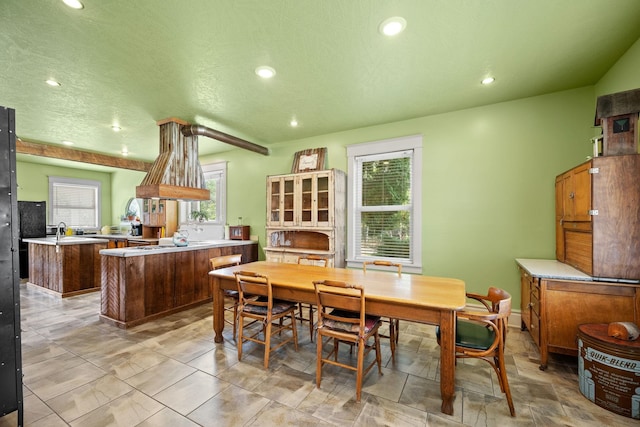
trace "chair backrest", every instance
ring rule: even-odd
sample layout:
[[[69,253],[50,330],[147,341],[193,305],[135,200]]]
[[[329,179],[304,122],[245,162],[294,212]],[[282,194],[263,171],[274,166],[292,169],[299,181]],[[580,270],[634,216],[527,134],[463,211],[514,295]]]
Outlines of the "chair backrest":
[[[365,305],[364,286],[357,284],[351,284],[339,281],[324,280],[324,281],[313,281],[316,297],[316,302],[319,314],[318,327],[322,327],[325,320],[331,320],[335,322],[339,322],[345,325],[345,330],[350,330],[354,328],[358,328],[361,334],[364,333],[365,321]],[[349,311],[350,316],[339,315]],[[330,311],[326,309],[336,309]]]
[[[490,312],[496,313],[497,317],[494,323],[498,326],[502,336],[502,346],[506,342],[508,319],[511,313],[511,309],[512,305],[511,300],[511,295],[503,289],[492,287],[490,287],[488,291],[486,299],[491,302]]]
[[[386,267],[393,267],[396,269],[399,276],[402,274],[402,265],[398,263],[390,262],[392,261],[380,260],[375,260],[371,261],[367,261],[363,262],[363,270],[366,274],[367,266],[368,265],[372,265]]]
[[[239,294],[239,301],[240,305],[252,305],[266,307],[269,313],[271,312],[273,303],[271,282],[268,276],[257,273],[245,271],[234,272]],[[262,298],[252,298],[256,296],[266,297],[266,301]]]
[[[215,270],[226,267],[235,266],[241,264],[242,258],[242,254],[233,254],[231,255],[225,255],[212,258],[209,261],[210,269]]]
[[[298,264],[319,265],[321,264],[324,268],[328,266],[328,259],[319,255],[311,254],[305,254],[307,255],[302,255],[298,257]]]

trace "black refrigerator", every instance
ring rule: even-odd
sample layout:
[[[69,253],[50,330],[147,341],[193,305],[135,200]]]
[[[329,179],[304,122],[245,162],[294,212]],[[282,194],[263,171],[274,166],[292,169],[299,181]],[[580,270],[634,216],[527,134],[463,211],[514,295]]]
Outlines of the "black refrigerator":
[[[18,201],[19,235],[19,256],[20,278],[27,278],[29,274],[28,244],[22,241],[26,238],[33,238],[46,237],[46,205],[45,201]]]

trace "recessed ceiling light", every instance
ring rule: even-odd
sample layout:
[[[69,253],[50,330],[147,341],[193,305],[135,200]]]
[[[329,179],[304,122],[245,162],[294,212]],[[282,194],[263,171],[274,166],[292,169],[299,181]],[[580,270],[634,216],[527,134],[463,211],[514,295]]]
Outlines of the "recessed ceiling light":
[[[379,27],[379,31],[384,35],[389,36],[394,36],[402,32],[406,27],[407,23],[405,19],[401,17],[392,17],[385,20],[381,23]]]
[[[292,119],[290,122],[290,126],[293,127],[297,127],[298,125],[298,121],[296,119]]]
[[[495,82],[495,78],[493,77],[485,77],[481,82],[481,84],[486,85],[493,84],[491,83]]]
[[[63,145],[70,146],[74,145],[74,143],[70,141],[66,140],[62,141],[62,143]]]
[[[259,76],[265,79],[267,79],[271,78],[276,75],[276,71],[272,67],[266,66],[261,66],[257,68],[256,67],[255,73]]]
[[[61,84],[55,80],[53,79],[49,79],[45,81],[48,85],[53,87],[57,87],[61,86]]]
[[[83,9],[84,6],[83,5],[79,0],[63,0],[64,3],[68,6],[74,9]]]
[[[121,130],[121,127],[115,124],[113,125],[111,126],[113,127],[111,127],[113,131],[118,132]]]

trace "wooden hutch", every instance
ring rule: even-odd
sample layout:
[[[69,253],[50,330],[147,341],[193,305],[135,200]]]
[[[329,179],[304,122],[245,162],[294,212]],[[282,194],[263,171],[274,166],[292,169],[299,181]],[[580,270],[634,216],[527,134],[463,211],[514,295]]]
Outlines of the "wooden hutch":
[[[266,230],[267,234],[265,252],[267,261],[296,263],[301,254],[314,254],[326,258],[329,266],[345,267],[345,231],[346,180],[344,171],[331,169],[317,171],[271,176],[267,177],[267,217]]]
[[[528,329],[541,354],[541,369],[546,369],[549,352],[577,356],[577,341],[578,325],[585,323],[609,323],[619,321],[640,322],[640,154],[596,157],[556,177],[556,260],[518,260],[521,272],[521,293],[522,327]]]

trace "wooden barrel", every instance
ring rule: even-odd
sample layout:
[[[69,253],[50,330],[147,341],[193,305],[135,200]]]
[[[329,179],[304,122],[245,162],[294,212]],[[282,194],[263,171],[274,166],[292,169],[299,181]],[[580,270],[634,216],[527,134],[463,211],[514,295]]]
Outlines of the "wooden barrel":
[[[579,357],[578,361],[579,387],[582,394],[597,405],[608,410],[624,416],[640,420],[640,340],[630,341],[621,340],[608,336],[608,324],[584,324],[578,326],[578,345]]]

